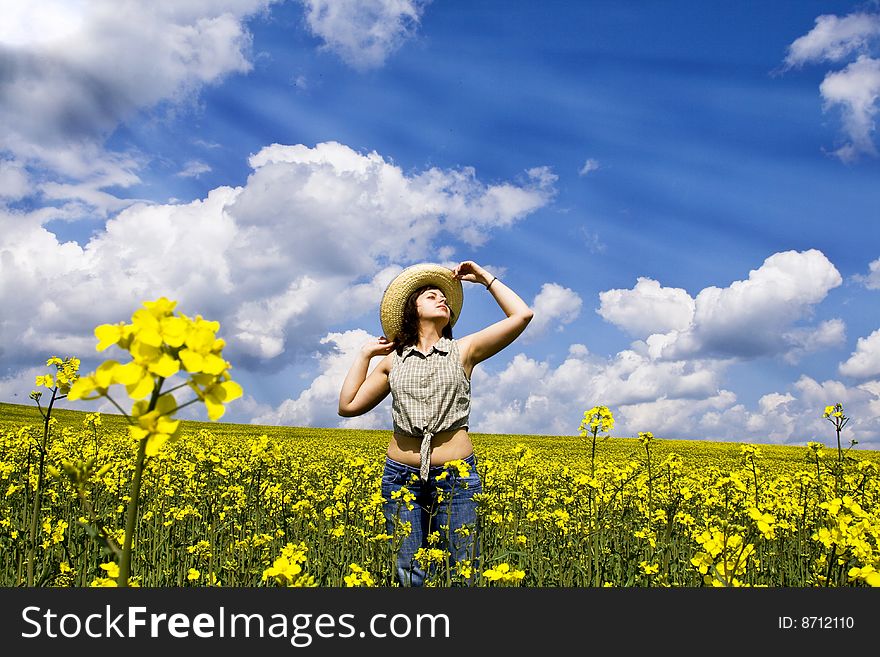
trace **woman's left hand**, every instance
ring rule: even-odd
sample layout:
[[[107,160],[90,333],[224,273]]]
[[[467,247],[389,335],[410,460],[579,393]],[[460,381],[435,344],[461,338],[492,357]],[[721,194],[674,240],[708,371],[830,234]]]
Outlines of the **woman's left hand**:
[[[487,271],[479,265],[473,261],[468,260],[461,262],[452,270],[454,277],[462,280],[476,283],[480,283],[484,285],[488,284],[489,275]]]

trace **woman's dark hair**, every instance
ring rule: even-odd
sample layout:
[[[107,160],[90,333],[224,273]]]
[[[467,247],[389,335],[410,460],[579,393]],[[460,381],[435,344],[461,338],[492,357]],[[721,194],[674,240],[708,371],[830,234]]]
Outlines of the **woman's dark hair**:
[[[435,285],[425,285],[412,292],[407,299],[404,306],[401,328],[396,337],[396,350],[399,356],[405,347],[416,344],[419,336],[418,331],[419,327],[417,305],[417,297],[428,289],[435,289],[443,291]],[[441,333],[443,337],[453,339],[451,324],[452,324],[452,310],[450,307],[450,320],[443,328]]]

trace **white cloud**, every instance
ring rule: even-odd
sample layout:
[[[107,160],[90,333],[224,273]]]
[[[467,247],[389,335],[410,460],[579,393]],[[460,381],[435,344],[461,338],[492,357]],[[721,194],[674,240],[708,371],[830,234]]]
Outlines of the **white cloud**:
[[[867,289],[876,290],[880,289],[880,258],[869,263],[869,273],[866,275],[856,275],[852,278],[857,282],[863,284]]]
[[[555,283],[544,283],[532,303],[531,307],[535,314],[522,336],[523,341],[531,341],[543,334],[553,325],[557,325],[557,330],[563,330],[565,324],[569,324],[579,316],[582,305],[582,299],[577,293],[570,289]]]
[[[349,428],[383,428],[390,415],[390,395],[371,411],[355,418],[340,418],[337,408],[342,384],[361,346],[373,337],[363,330],[357,329],[328,334],[320,340],[321,344],[332,345],[327,353],[319,353],[314,356],[318,362],[319,373],[307,388],[295,399],[286,400],[276,407],[253,418],[252,423],[291,426],[337,426]],[[368,374],[378,365],[380,358],[373,358]]]
[[[12,201],[18,200],[27,194],[29,186],[28,176],[21,164],[12,160],[0,159],[0,199],[5,198]]]
[[[825,405],[841,401],[852,420],[841,439],[845,448],[851,439],[857,439],[861,448],[876,449],[880,446],[880,380],[849,388],[837,380],[820,383],[804,375],[785,392],[772,392],[762,396],[753,410],[738,402],[735,394],[718,386],[722,368],[706,362],[656,363],[625,350],[607,362],[590,357],[583,345],[573,345],[565,361],[554,368],[550,363],[533,359],[519,352],[497,371],[489,369],[491,360],[475,368],[472,377],[472,408],[469,427],[472,432],[576,436],[583,411],[597,404],[608,404],[616,418],[614,436],[635,436],[640,431],[651,431],[660,438],[806,445],[811,439],[836,447],[836,436],[831,426],[821,417]],[[253,419],[258,423],[297,425],[308,421],[310,426],[391,429],[390,396],[366,415],[343,420],[336,415],[339,391],[355,352],[367,335],[350,332],[347,347],[339,334],[328,335],[326,340],[339,343],[339,352],[321,358],[321,371],[311,386],[294,400],[287,400],[271,412]]]
[[[580,176],[586,176],[591,173],[601,168],[598,161],[589,157],[584,164],[578,172]]]
[[[70,36],[82,29],[84,4],[83,0],[44,0],[38,3],[19,2],[15,0],[0,0],[0,11],[4,18],[0,26],[0,44],[15,47],[28,46],[40,43],[50,43]]]
[[[765,414],[778,409],[782,405],[787,404],[796,399],[789,393],[784,394],[774,393],[770,393],[763,396],[759,399],[759,405],[761,412]]]
[[[815,27],[807,34],[795,40],[789,47],[785,62],[789,66],[798,66],[808,62],[819,61],[837,61],[855,52],[863,52],[867,50],[872,40],[880,36],[880,15],[859,13],[849,15],[842,18],[832,15],[823,15],[815,18]]]
[[[784,333],[782,337],[784,342],[793,346],[783,357],[787,361],[793,364],[798,362],[804,355],[825,349],[842,345],[845,341],[845,323],[839,317],[819,323],[818,327],[812,328],[798,327]]]
[[[836,435],[832,426],[822,415],[825,406],[839,402],[843,404],[845,413],[852,418],[841,438],[844,447],[849,444],[849,439],[856,438],[864,448],[880,449],[880,382],[874,381],[850,388],[840,381],[828,380],[821,383],[803,374],[793,386],[798,393],[804,421],[804,435],[812,438],[805,437],[798,441],[801,444],[816,439],[829,445],[836,444]]]
[[[848,141],[833,152],[844,162],[854,162],[861,154],[876,155],[877,149],[873,142],[874,118],[878,110],[876,101],[880,95],[880,60],[876,59],[877,45],[880,41],[880,14],[855,13],[842,18],[831,15],[818,16],[814,29],[790,44],[785,63],[788,68],[818,61],[840,62],[855,54],[858,58],[841,70],[828,72],[820,87],[825,110],[837,107],[841,109],[843,125]]]
[[[874,117],[878,111],[877,100],[880,95],[880,60],[860,55],[857,61],[850,64],[844,70],[828,74],[820,86],[820,90],[827,107],[838,105],[842,108],[844,128],[851,141],[835,151],[841,160],[849,162],[855,160],[862,153],[876,156],[877,150],[872,140],[874,129]]]
[[[523,433],[575,435],[585,410],[599,403],[614,407],[617,435],[634,435],[639,431],[650,430],[648,416],[654,417],[652,427],[666,427],[672,420],[663,414],[671,401],[681,406],[679,413],[697,413],[701,403],[715,405],[732,394],[719,389],[720,366],[710,362],[653,362],[648,358],[629,350],[622,351],[608,361],[590,355],[585,345],[573,344],[563,362],[554,368],[549,362],[538,361],[518,353],[496,373],[490,361],[475,368],[473,378],[472,430],[493,433]],[[689,427],[682,425],[677,428],[685,433]]]
[[[334,52],[349,65],[360,70],[380,67],[393,52],[414,35],[425,7],[430,0],[353,0],[342,2],[331,0],[300,0],[305,7],[307,24],[314,35],[322,39],[326,48]]]
[[[84,247],[74,242],[61,243],[41,225],[49,213],[17,214],[0,210],[0,305],[4,310],[0,336],[3,362],[18,368],[45,356],[42,337],[94,350],[92,330],[97,324],[127,320],[141,301],[164,295],[178,301],[180,310],[218,320],[228,344],[226,356],[245,367],[276,369],[303,351],[311,352],[331,327],[375,310],[388,283],[407,263],[436,258],[435,243],[454,238],[477,244],[550,200],[553,191],[540,179],[529,186],[481,183],[472,170],[430,170],[409,175],[376,153],[362,154],[338,143],[327,143],[315,147],[274,145],[255,154],[251,161],[255,169],[244,186],[215,188],[205,199],[186,204],[134,205],[114,216]]]
[[[841,445],[845,450],[853,439],[859,442],[859,448],[874,449],[880,448],[880,381],[849,388],[839,381],[829,380],[821,383],[803,374],[785,394],[771,393],[760,398],[757,410],[750,410],[740,403],[703,416],[696,428],[721,440],[761,443],[765,442],[801,445],[811,441],[816,441],[836,450],[837,438],[833,426],[821,416],[826,405],[841,402],[851,419],[841,436]]]
[[[857,342],[856,349],[847,361],[840,364],[839,369],[840,374],[861,379],[880,376],[880,328],[866,337],[860,337]]]
[[[693,323],[684,330],[650,337],[647,341],[656,355],[673,359],[689,357],[748,358],[785,353],[792,348],[826,344],[836,340],[842,326],[833,322],[812,333],[798,332],[794,324],[810,316],[813,306],[822,301],[831,289],[840,285],[843,280],[836,268],[820,251],[814,249],[802,252],[790,251],[774,254],[766,259],[760,268],[750,271],[748,280],[735,281],[727,288],[707,287],[696,296]]]
[[[72,179],[93,190],[134,184],[140,164],[137,154],[104,151],[103,142],[117,126],[144,108],[190,100],[205,84],[214,84],[230,73],[246,73],[251,67],[249,56],[251,37],[244,22],[277,0],[217,0],[213,2],[183,2],[164,0],[146,3],[129,0],[94,0],[87,2],[22,2],[1,0],[0,13],[4,18],[0,31],[6,73],[0,77],[0,122],[5,128],[0,148],[12,154],[19,163],[39,166],[66,180]],[[76,185],[64,189],[73,197],[80,188]]]
[[[662,287],[659,282],[645,277],[639,277],[633,290],[612,289],[600,293],[600,306],[596,312],[607,321],[636,337],[646,337],[656,333],[666,333],[674,330],[683,332],[691,323],[694,317],[695,301],[684,289]]]
[[[197,160],[191,160],[186,163],[183,169],[176,174],[178,177],[197,178],[203,174],[212,171],[212,168],[204,162]]]

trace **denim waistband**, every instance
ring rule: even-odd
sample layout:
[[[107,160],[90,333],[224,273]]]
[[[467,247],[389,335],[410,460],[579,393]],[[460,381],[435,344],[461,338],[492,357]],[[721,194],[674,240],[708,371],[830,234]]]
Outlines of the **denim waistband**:
[[[413,466],[396,461],[386,455],[385,463],[389,466],[406,469],[418,474],[420,470],[419,466]],[[470,455],[461,460],[466,462],[472,466],[476,466],[476,456],[473,451]],[[444,465],[437,465],[433,466],[430,466],[429,471],[438,471],[443,469]]]

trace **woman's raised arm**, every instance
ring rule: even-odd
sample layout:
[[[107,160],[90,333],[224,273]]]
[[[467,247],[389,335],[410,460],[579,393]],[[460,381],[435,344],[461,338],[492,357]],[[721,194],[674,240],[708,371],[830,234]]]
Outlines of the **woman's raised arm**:
[[[340,392],[338,412],[341,417],[352,417],[361,415],[371,410],[383,400],[390,392],[389,376],[392,356],[390,352],[394,349],[394,344],[383,336],[376,340],[372,340],[364,345],[359,352],[347,375]],[[366,375],[372,356],[385,354],[385,356],[369,375]]]
[[[500,280],[472,261],[463,261],[453,270],[456,277],[485,285],[492,294],[507,317],[481,330],[464,337],[458,341],[465,351],[470,362],[475,365],[497,353],[514,341],[524,330],[533,317],[535,313],[517,294]]]

